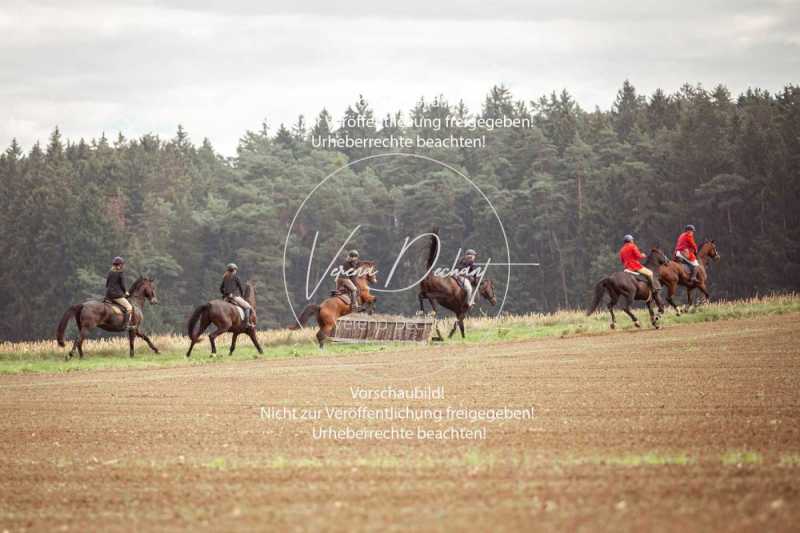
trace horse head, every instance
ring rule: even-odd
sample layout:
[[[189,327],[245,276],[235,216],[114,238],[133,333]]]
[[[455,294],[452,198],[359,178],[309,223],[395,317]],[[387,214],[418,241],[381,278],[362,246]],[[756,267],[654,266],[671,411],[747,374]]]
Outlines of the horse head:
[[[484,279],[479,286],[479,293],[488,301],[493,305],[497,304],[493,283],[490,279]]]
[[[149,277],[140,276],[133,284],[130,289],[130,294],[133,296],[140,296],[147,300],[150,304],[154,305],[158,304],[158,300],[156,292],[155,281]]]
[[[656,268],[669,263],[670,260],[663,251],[656,247],[651,248],[650,259],[654,261]]]
[[[718,251],[716,245],[715,240],[710,239],[705,242],[701,246],[699,251],[699,255],[708,257],[714,260],[715,262],[720,260],[721,256]]]

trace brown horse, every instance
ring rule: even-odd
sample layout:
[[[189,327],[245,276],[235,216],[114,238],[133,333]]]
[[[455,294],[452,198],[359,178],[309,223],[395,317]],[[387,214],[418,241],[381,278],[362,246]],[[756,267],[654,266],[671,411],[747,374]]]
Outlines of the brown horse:
[[[658,272],[660,280],[667,288],[667,301],[675,310],[677,315],[682,314],[673,299],[680,284],[687,288],[687,309],[693,305],[692,296],[692,290],[696,288],[700,290],[708,301],[710,297],[707,287],[707,268],[710,260],[719,261],[720,257],[714,240],[707,240],[701,246],[697,254],[700,263],[697,274],[697,280],[694,284],[690,282],[690,276],[684,264],[678,261],[672,260],[660,267]]]
[[[470,308],[467,298],[466,290],[460,286],[454,277],[437,275],[432,269],[433,263],[439,251],[438,229],[434,228],[433,232],[435,236],[431,236],[426,266],[428,273],[421,282],[418,296],[420,307],[420,312],[425,313],[424,300],[428,300],[434,314],[436,314],[436,302],[456,314],[456,320],[447,338],[451,338],[458,327],[463,338],[465,337],[464,320]],[[484,278],[479,284],[478,293],[493,305],[497,304],[492,281]],[[438,337],[434,340],[444,340],[437,324],[436,330]]]
[[[120,308],[113,304],[103,301],[90,300],[83,303],[71,306],[64,314],[57,328],[57,341],[59,346],[65,347],[64,336],[65,330],[70,319],[74,318],[78,327],[79,332],[66,359],[73,357],[76,348],[80,358],[83,358],[82,344],[92,328],[98,327],[108,332],[121,332],[126,331],[123,314]],[[134,342],[136,337],[142,338],[148,345],[152,351],[158,354],[158,350],[147,336],[138,329],[144,320],[142,311],[145,299],[154,305],[158,303],[154,281],[145,277],[139,277],[130,288],[130,299],[134,305],[131,321],[132,329],[127,331],[129,339],[129,356],[134,357]]]
[[[648,282],[638,275],[635,276],[627,272],[617,272],[606,277],[596,284],[593,301],[586,314],[590,315],[596,310],[606,293],[611,297],[607,306],[612,318],[610,328],[615,329],[616,325],[614,307],[621,297],[624,303],[623,310],[633,321],[636,327],[640,329],[641,325],[631,310],[631,306],[635,300],[646,300],[652,326],[660,330],[659,320],[664,311],[663,304],[658,292],[653,292]],[[643,264],[655,273],[662,266],[670,261],[663,252],[657,248],[653,248]],[[660,314],[655,315],[652,304],[654,299]]]
[[[239,334],[244,333],[249,336],[259,353],[264,353],[257,339],[255,327],[244,322],[239,306],[224,300],[217,299],[211,301],[196,308],[189,319],[187,325],[188,335],[190,339],[190,346],[185,357],[190,357],[193,348],[207,328],[213,323],[217,328],[208,336],[211,346],[211,356],[217,355],[215,339],[224,333],[230,331],[233,335],[229,351],[229,356],[234,352]],[[252,316],[253,324],[256,322],[256,304],[255,289],[253,283],[248,280],[243,298],[252,306]]]
[[[337,289],[336,293],[327,298],[320,304],[308,304],[297,319],[298,323],[289,327],[289,329],[296,330],[305,325],[310,318],[314,316],[319,327],[316,337],[320,348],[323,348],[325,339],[330,336],[338,318],[351,313],[351,306],[349,301],[344,299]],[[360,261],[359,267],[363,267],[360,273],[356,275],[355,285],[356,285],[361,303],[367,307],[370,315],[373,309],[376,297],[369,292],[369,285],[377,282],[377,275],[374,261]]]

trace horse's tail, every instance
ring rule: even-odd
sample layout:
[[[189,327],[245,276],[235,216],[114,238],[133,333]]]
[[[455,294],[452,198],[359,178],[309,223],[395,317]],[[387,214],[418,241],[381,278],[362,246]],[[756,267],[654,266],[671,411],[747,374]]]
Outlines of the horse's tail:
[[[77,304],[68,308],[62,317],[57,328],[57,342],[60,347],[65,347],[64,336],[66,328],[71,318],[75,317],[76,323],[80,330],[80,313],[82,309],[82,304]]]
[[[439,249],[439,241],[438,237],[439,231],[438,227],[434,227],[432,230],[433,235],[430,237],[430,241],[428,255],[426,263],[426,269],[430,269],[435,259],[438,254]]]
[[[207,303],[197,307],[192,314],[188,321],[187,326],[187,332],[189,337],[191,341],[196,341],[202,331],[195,331],[201,318],[208,312],[209,304]]]
[[[299,327],[305,326],[308,320],[313,315],[319,323],[319,319],[320,305],[316,304],[308,304],[304,309],[301,314],[298,318],[299,325],[293,325],[288,329],[299,329]]]
[[[599,282],[595,285],[593,301],[590,307],[587,311],[587,316],[592,314],[596,310],[602,299],[606,291],[606,279],[604,278]]]

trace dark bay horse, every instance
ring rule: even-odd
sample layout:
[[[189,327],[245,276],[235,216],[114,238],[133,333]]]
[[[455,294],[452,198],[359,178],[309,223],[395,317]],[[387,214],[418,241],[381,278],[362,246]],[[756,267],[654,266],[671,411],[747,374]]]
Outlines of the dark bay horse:
[[[707,240],[700,247],[697,254],[700,265],[698,266],[697,279],[695,283],[690,282],[690,276],[684,264],[673,259],[661,267],[658,272],[661,281],[667,288],[667,301],[675,310],[678,316],[681,312],[673,299],[679,285],[687,288],[687,309],[693,305],[692,296],[692,290],[696,288],[700,290],[708,301],[710,297],[707,287],[708,273],[707,268],[711,260],[719,261],[721,257],[718,251],[714,240]]]
[[[296,330],[305,325],[310,318],[314,316],[319,327],[316,337],[320,348],[323,348],[325,339],[330,336],[338,318],[350,314],[351,310],[350,302],[345,300],[340,294],[327,297],[321,304],[308,304],[297,319],[299,323],[292,325],[288,329]],[[364,267],[356,277],[355,284],[358,290],[359,298],[371,314],[376,299],[375,295],[370,294],[369,285],[377,282],[376,264],[372,261],[360,261],[359,267]]]
[[[78,335],[73,344],[72,348],[66,358],[72,358],[76,349],[80,358],[83,358],[82,344],[92,328],[98,327],[108,332],[121,332],[126,331],[124,320],[124,316],[118,306],[102,301],[91,300],[83,303],[71,306],[64,314],[57,328],[57,341],[59,346],[65,346],[64,337],[65,330],[70,320],[74,317],[79,331]],[[136,337],[142,338],[148,345],[152,351],[158,354],[158,349],[154,346],[149,337],[140,331],[140,327],[143,321],[143,315],[142,311],[145,299],[154,305],[158,303],[154,281],[145,277],[139,277],[130,288],[130,299],[134,305],[131,320],[132,329],[127,331],[129,339],[129,356],[134,357],[134,342]]]
[[[188,320],[187,327],[190,345],[185,357],[190,357],[193,348],[207,328],[213,323],[217,328],[208,336],[211,346],[211,356],[217,355],[215,339],[227,331],[233,334],[229,352],[229,356],[234,352],[238,336],[243,332],[249,336],[259,353],[264,353],[257,339],[255,326],[247,324],[240,313],[240,307],[223,300],[217,299],[206,303],[196,308]],[[244,299],[252,306],[252,318],[254,325],[256,322],[256,304],[255,289],[253,283],[248,281],[245,288]]]
[[[660,330],[659,319],[664,310],[659,293],[651,290],[649,283],[627,272],[615,272],[600,281],[595,285],[595,292],[592,304],[586,314],[590,315],[596,310],[606,293],[611,297],[607,306],[612,318],[610,328],[615,329],[616,325],[614,307],[621,297],[623,300],[623,310],[633,321],[637,328],[642,327],[636,316],[632,313],[631,308],[634,300],[646,300],[652,326]],[[653,248],[643,264],[657,275],[658,269],[669,261],[665,254],[657,248]],[[660,314],[655,315],[652,304],[654,299]]]
[[[431,236],[428,254],[426,262],[427,275],[421,282],[418,296],[421,312],[425,313],[424,300],[428,300],[434,314],[436,314],[436,302],[456,314],[456,320],[447,338],[451,338],[458,327],[463,338],[465,337],[464,320],[469,310],[466,290],[461,287],[453,276],[438,276],[432,269],[433,263],[439,251],[438,229],[434,228],[432,232],[436,236]],[[493,305],[497,304],[492,281],[488,279],[483,279],[476,290],[485,299]],[[436,325],[437,340],[443,340],[441,333]]]

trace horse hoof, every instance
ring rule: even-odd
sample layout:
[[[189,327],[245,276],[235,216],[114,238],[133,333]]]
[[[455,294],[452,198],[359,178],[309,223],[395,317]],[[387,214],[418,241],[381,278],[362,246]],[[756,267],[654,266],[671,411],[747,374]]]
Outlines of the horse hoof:
[[[640,328],[641,328],[641,323],[637,321],[635,322],[634,323],[635,327]]]
[[[611,325],[610,323],[610,327],[612,330],[617,328],[616,327],[616,326],[613,322]]]

